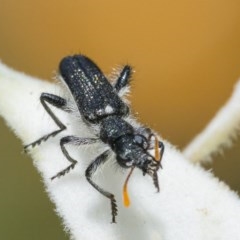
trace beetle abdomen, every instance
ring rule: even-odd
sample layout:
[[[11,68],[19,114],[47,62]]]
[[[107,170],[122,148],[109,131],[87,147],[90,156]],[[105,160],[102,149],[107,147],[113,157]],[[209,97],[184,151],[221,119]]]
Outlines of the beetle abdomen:
[[[90,122],[97,122],[101,119],[107,116],[112,115],[117,115],[122,116],[128,114],[128,107],[119,97],[116,93],[116,91],[95,63],[88,58],[82,55],[76,55],[72,56],[66,57],[60,62],[59,69],[60,73],[71,92],[75,100],[79,110],[83,117]]]

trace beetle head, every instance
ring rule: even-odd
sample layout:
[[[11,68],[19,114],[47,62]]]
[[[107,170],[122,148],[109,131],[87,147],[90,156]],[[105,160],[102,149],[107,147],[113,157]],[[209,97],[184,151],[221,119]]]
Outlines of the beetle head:
[[[161,157],[163,153],[164,148],[163,144],[159,142],[155,135],[151,135],[148,139],[145,136],[138,134],[133,135],[125,136],[118,141],[116,148],[117,156],[117,160],[120,165],[125,168],[129,168],[136,167],[142,170],[144,176],[149,174],[153,179],[154,184],[159,192],[159,186],[157,176],[157,172],[161,165]],[[151,154],[152,151],[154,151],[154,155]]]

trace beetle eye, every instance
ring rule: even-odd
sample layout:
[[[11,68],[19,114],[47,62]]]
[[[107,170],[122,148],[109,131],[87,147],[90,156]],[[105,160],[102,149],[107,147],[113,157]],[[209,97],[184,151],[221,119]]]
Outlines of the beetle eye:
[[[140,146],[144,149],[147,149],[148,148],[148,144],[146,138],[144,136],[140,135],[135,135],[134,138],[134,142]]]

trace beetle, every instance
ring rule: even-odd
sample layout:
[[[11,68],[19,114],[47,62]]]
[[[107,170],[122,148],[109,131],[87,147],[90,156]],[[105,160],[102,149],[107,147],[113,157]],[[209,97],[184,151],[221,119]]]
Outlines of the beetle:
[[[118,74],[114,83],[110,83],[107,78],[96,64],[90,59],[83,55],[74,55],[68,56],[62,59],[59,65],[59,70],[60,78],[70,91],[75,103],[78,113],[88,128],[98,126],[98,131],[94,133],[95,138],[82,138],[78,136],[65,136],[60,139],[60,147],[65,157],[71,163],[68,167],[59,172],[51,178],[52,180],[64,175],[74,168],[77,163],[70,155],[66,148],[66,144],[81,145],[89,145],[100,141],[107,145],[108,149],[104,151],[92,161],[85,171],[85,176],[88,182],[100,193],[110,200],[111,204],[111,209],[112,223],[116,223],[117,209],[117,205],[114,194],[105,190],[91,179],[96,170],[108,160],[111,152],[115,153],[115,157],[118,164],[124,169],[131,169],[124,184],[123,191],[124,205],[129,206],[129,199],[127,189],[127,183],[135,167],[142,171],[144,175],[148,174],[152,177],[154,185],[159,193],[159,185],[157,172],[161,166],[161,161],[164,151],[164,144],[157,137],[150,128],[133,126],[128,119],[130,112],[130,108],[124,100],[122,95],[129,86],[131,77],[133,72],[131,66],[125,65]],[[52,132],[25,146],[23,150],[28,151],[30,147],[34,147],[64,131],[67,128],[54,113],[49,106],[50,105],[69,113],[74,111],[68,107],[68,100],[57,95],[46,93],[42,93],[40,97],[40,101],[45,110],[56,124],[60,128]],[[149,152],[154,149],[154,156]]]

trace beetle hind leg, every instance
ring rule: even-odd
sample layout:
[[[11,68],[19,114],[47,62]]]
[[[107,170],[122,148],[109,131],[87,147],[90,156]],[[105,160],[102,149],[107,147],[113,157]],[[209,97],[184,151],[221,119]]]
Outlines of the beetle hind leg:
[[[119,93],[119,92],[125,88],[130,85],[131,76],[132,74],[132,70],[131,66],[127,65],[125,65],[121,71],[114,85],[115,90]]]
[[[24,151],[27,152],[27,150],[31,147],[36,147],[34,146],[39,145],[44,141],[46,141],[50,138],[48,137],[53,137],[60,133],[61,132],[66,129],[66,127],[58,118],[49,107],[47,104],[48,103],[62,110],[70,112],[66,109],[67,103],[68,102],[64,99],[56,95],[46,93],[42,93],[40,97],[40,101],[42,105],[46,111],[50,116],[59,128],[58,130],[53,131],[53,132],[48,134],[29,144],[24,146]]]

